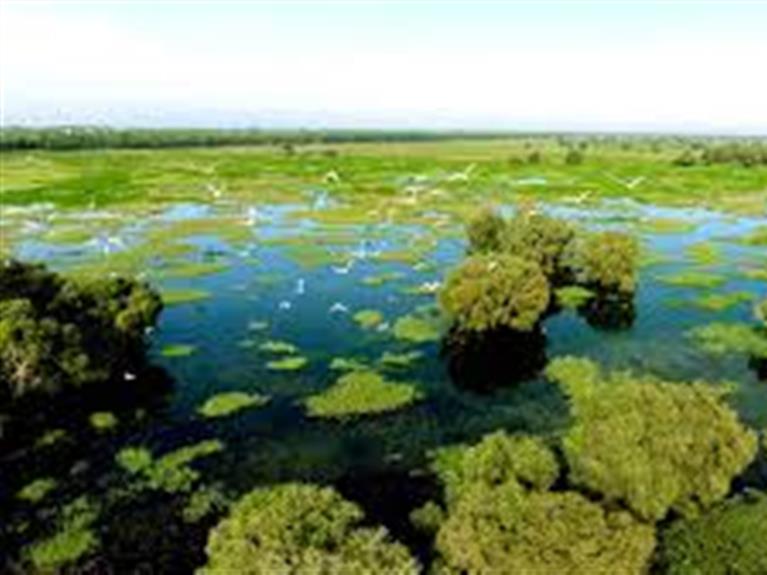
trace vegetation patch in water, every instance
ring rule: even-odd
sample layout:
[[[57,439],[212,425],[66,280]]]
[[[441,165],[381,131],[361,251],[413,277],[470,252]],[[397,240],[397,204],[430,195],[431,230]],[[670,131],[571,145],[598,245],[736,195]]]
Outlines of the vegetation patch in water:
[[[419,317],[415,315],[407,315],[397,319],[393,327],[393,335],[397,339],[414,343],[422,343],[431,342],[439,340],[441,333],[439,326],[431,319]]]
[[[741,238],[740,239],[740,243],[750,246],[767,246],[767,225],[763,225],[753,230],[749,233]]]
[[[424,357],[423,351],[415,350],[405,352],[397,353],[386,351],[380,357],[379,362],[383,367],[396,368],[405,368],[412,367],[417,362]]]
[[[117,418],[112,412],[95,412],[89,415],[89,422],[92,428],[98,431],[106,431],[116,428],[119,422]]]
[[[364,329],[372,329],[381,324],[384,320],[383,314],[379,311],[371,309],[365,309],[357,312],[353,315],[353,319],[358,325]]]
[[[718,322],[694,328],[687,333],[706,351],[715,355],[723,355],[731,353],[740,353],[759,358],[767,358],[767,336],[750,325],[741,323],[730,323]]]
[[[168,344],[161,349],[161,356],[168,358],[173,358],[188,357],[195,353],[197,348],[195,345],[185,344]]]
[[[259,348],[262,351],[275,354],[293,354],[298,352],[298,348],[293,344],[288,342],[276,340],[268,340],[260,345]]]
[[[292,356],[286,357],[280,359],[267,362],[266,366],[269,370],[278,371],[296,371],[304,368],[308,363],[308,358],[301,356]]]
[[[695,264],[703,266],[708,266],[720,263],[722,259],[722,254],[720,249],[714,244],[710,242],[703,242],[694,244],[687,248],[686,253],[687,257]]]
[[[355,358],[337,357],[332,359],[329,365],[329,369],[336,371],[356,371],[368,369],[367,364],[363,361]]]
[[[203,417],[212,418],[227,416],[247,408],[255,407],[264,405],[269,401],[268,397],[255,393],[250,394],[243,392],[234,391],[232,392],[222,392],[211,397],[201,405],[198,411]]]
[[[308,414],[313,417],[341,418],[350,416],[381,413],[396,410],[418,401],[422,396],[415,386],[407,383],[391,382],[375,371],[366,370],[364,371],[352,371],[342,376],[328,389],[306,399],[305,404]]]
[[[696,223],[681,219],[659,218],[644,221],[636,224],[635,228],[639,233],[658,234],[680,234],[691,233],[698,227]]]
[[[383,527],[373,527],[363,524],[364,515],[357,505],[344,499],[332,489],[306,484],[292,483],[257,489],[246,495],[233,505],[228,516],[211,531],[206,549],[208,561],[199,573],[206,575],[228,572],[249,575],[284,572],[313,573],[396,573],[400,575],[416,575],[420,568],[404,546],[393,541]]]
[[[658,276],[658,280],[669,285],[681,287],[698,288],[705,288],[712,289],[720,286],[726,282],[727,278],[721,275],[703,272],[691,271],[681,272],[677,274]]]
[[[57,481],[50,477],[42,477],[34,480],[23,487],[16,494],[16,498],[20,500],[35,504],[41,501],[51,492],[57,487]]]
[[[162,299],[164,304],[170,306],[197,302],[205,300],[211,297],[210,292],[200,289],[186,288],[188,289],[166,289],[162,290]]]
[[[586,288],[579,286],[566,286],[555,290],[555,295],[557,303],[561,306],[567,309],[575,309],[579,308],[595,297],[595,293]]]
[[[362,278],[361,283],[366,286],[375,287],[381,286],[387,283],[403,278],[404,274],[400,272],[384,272],[379,274],[366,276]]]
[[[183,262],[178,262],[158,270],[157,275],[160,279],[174,279],[185,278],[183,279],[197,278],[220,273],[227,270],[229,266],[226,264],[218,262],[195,261],[185,261]]]
[[[712,311],[723,311],[742,303],[751,301],[753,298],[752,294],[745,292],[732,292],[730,293],[715,293],[702,295],[691,301],[694,305],[700,308]]]

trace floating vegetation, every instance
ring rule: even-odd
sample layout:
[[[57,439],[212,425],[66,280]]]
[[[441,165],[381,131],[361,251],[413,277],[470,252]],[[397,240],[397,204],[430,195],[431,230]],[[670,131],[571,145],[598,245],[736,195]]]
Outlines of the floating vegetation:
[[[581,307],[595,297],[595,293],[590,290],[581,286],[566,286],[555,290],[555,297],[558,304],[567,309],[576,309]]]
[[[439,340],[441,333],[440,327],[433,320],[420,317],[413,315],[407,315],[397,319],[393,327],[393,335],[397,339],[414,343],[420,343],[431,342]]]
[[[301,356],[292,356],[267,362],[266,366],[269,370],[278,371],[295,371],[303,369],[308,363],[308,358]]]
[[[187,288],[189,289],[165,289],[161,292],[163,303],[168,306],[178,305],[197,302],[205,300],[211,297],[210,292],[200,289]]]
[[[197,410],[203,417],[212,418],[227,416],[247,408],[255,407],[264,405],[269,401],[268,397],[255,393],[249,393],[234,391],[230,392],[223,392],[215,395],[206,400],[204,404]]]
[[[16,493],[16,498],[20,500],[35,504],[41,501],[51,492],[55,489],[58,483],[55,479],[48,477],[36,479],[26,485]]]
[[[195,353],[197,349],[196,345],[186,344],[170,344],[163,347],[160,352],[163,357],[170,358],[174,358],[187,357]]]
[[[283,255],[300,266],[306,268],[315,268],[344,263],[345,257],[341,254],[333,252],[326,247],[309,243],[304,243],[300,244],[292,244],[284,247],[282,251]]]
[[[143,447],[125,447],[116,456],[116,460],[119,466],[139,480],[137,487],[163,491],[170,493],[188,492],[199,478],[199,472],[190,467],[191,463],[200,458],[212,455],[223,450],[223,443],[217,440],[205,440],[193,445],[183,447],[156,459],[148,449]]]
[[[753,230],[749,233],[739,239],[740,243],[750,246],[767,246],[767,225],[763,225]]]
[[[95,412],[89,415],[89,422],[92,428],[98,431],[107,431],[115,428],[119,422],[116,416],[110,412]]]
[[[218,262],[202,262],[184,261],[182,262],[175,262],[158,270],[155,274],[161,279],[183,279],[197,278],[220,273],[227,270],[230,267],[226,264]]]
[[[364,329],[372,329],[380,325],[384,320],[383,314],[379,311],[371,309],[366,309],[356,312],[353,316],[354,321]]]
[[[210,515],[225,510],[229,503],[229,499],[221,489],[217,486],[202,486],[192,493],[182,511],[182,515],[185,522],[190,523],[195,523]]]
[[[328,389],[305,400],[305,404],[308,414],[313,417],[320,417],[341,418],[358,415],[375,414],[396,410],[415,402],[423,396],[412,384],[390,382],[377,372],[369,370],[350,372],[342,376]]]
[[[693,232],[697,227],[696,223],[680,219],[656,218],[649,220],[645,220],[636,224],[635,228],[639,233],[658,234],[681,234]]]
[[[658,280],[669,285],[681,287],[698,288],[715,288],[724,284],[728,279],[724,276],[710,273],[693,271],[688,271],[670,275],[658,276]]]
[[[329,365],[329,369],[336,371],[358,371],[368,369],[367,364],[363,361],[358,359],[352,358],[337,357],[332,359]]]
[[[397,368],[408,368],[424,357],[423,351],[413,350],[412,351],[400,353],[396,353],[385,351],[379,359],[379,363],[384,367]]]
[[[269,326],[269,321],[263,321],[253,320],[248,323],[247,328],[250,331],[254,331],[258,332],[267,330]]]
[[[293,344],[288,342],[275,340],[268,340],[260,345],[259,348],[262,351],[275,354],[293,354],[298,352],[298,348]]]
[[[41,448],[48,447],[54,445],[67,437],[67,432],[63,429],[53,429],[45,432],[39,437],[35,443],[35,448]]]
[[[702,295],[691,301],[695,306],[712,311],[722,311],[743,303],[751,301],[754,297],[748,292],[732,292],[723,294],[715,293]]]
[[[364,276],[361,281],[362,284],[367,286],[376,287],[381,286],[387,283],[398,280],[406,276],[405,274],[398,272],[386,272],[375,275]]]
[[[761,281],[767,281],[767,267],[763,268],[759,268],[747,269],[743,271],[743,275],[747,278],[752,280]]]
[[[689,246],[686,251],[687,256],[697,265],[706,266],[714,265],[720,263],[722,257],[721,250],[714,244],[710,242],[703,242]]]
[[[724,355],[730,353],[740,353],[759,358],[767,358],[767,336],[748,324],[738,323],[726,323],[718,322],[692,329],[689,334],[705,351],[717,355]]]

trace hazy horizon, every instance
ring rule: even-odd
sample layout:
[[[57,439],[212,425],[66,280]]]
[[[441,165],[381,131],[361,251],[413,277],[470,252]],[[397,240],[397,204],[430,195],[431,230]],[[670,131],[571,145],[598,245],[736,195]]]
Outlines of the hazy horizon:
[[[401,3],[283,2],[279,3],[187,2],[130,3],[34,2],[7,0],[0,5],[0,99],[3,125],[42,126],[68,124],[158,127],[357,129],[526,132],[631,132],[750,135],[767,135],[767,75],[758,71],[767,57],[767,4],[743,2],[653,3],[548,2],[530,3]]]

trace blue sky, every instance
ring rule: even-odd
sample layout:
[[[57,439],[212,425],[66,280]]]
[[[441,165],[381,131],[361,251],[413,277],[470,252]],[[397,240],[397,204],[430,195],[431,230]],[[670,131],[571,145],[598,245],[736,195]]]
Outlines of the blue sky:
[[[152,125],[245,125],[278,126],[574,130],[632,130],[749,133],[767,133],[767,2],[320,2],[147,2],[46,2],[39,0],[3,0],[0,4],[0,93],[4,123],[87,122]]]

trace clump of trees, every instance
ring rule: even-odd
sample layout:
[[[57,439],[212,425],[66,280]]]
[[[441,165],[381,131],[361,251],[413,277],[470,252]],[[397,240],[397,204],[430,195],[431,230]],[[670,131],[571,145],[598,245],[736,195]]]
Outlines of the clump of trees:
[[[11,260],[3,263],[0,269],[0,405],[31,396],[44,395],[115,379],[123,380],[125,373],[141,365],[145,358],[145,333],[147,328],[154,325],[163,305],[159,295],[144,283],[122,278],[109,278],[85,282],[65,278],[41,266]]]
[[[767,165],[767,146],[764,142],[752,140],[736,140],[709,144],[698,146],[699,150],[686,149],[673,160],[673,164],[682,167],[688,167],[700,165],[711,165],[732,164],[747,168]]]
[[[304,484],[292,483],[254,490],[238,501],[227,516],[211,531],[206,549],[209,562],[200,570],[201,574],[233,573],[244,574],[287,573],[331,573],[348,574],[381,572],[407,575],[419,572],[418,565],[404,546],[391,540],[384,528],[364,526],[362,512],[358,506],[344,499],[333,489]]]

